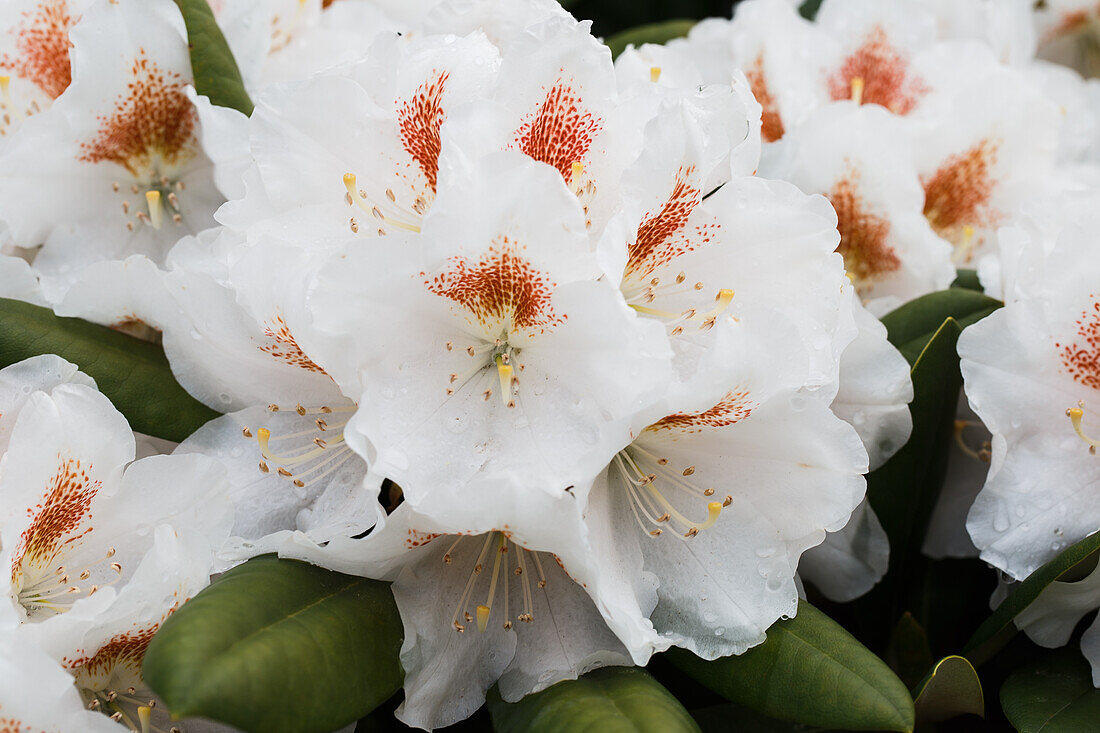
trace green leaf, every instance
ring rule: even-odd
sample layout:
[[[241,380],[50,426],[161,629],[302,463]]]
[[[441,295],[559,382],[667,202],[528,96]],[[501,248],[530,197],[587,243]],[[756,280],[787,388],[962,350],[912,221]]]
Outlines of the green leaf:
[[[181,441],[211,419],[218,417],[218,413],[192,398],[175,380],[163,351],[158,345],[130,337],[112,329],[78,319],[57,317],[48,309],[9,299],[0,299],[0,368],[40,354],[56,354],[75,364],[95,380],[100,390],[128,420],[133,430],[173,441]]]
[[[247,116],[252,114],[254,106],[245,88],[239,68],[206,0],[174,0],[183,16],[188,36],[191,64],[197,92],[208,97],[213,104],[238,110]]]
[[[663,44],[673,39],[685,36],[698,21],[691,19],[674,19],[666,21],[639,26],[621,31],[611,36],[605,40],[606,45],[611,49],[613,57],[618,57],[629,45],[640,46],[645,43],[658,44]]]
[[[950,284],[950,288],[960,288],[967,289],[979,292],[985,292],[978,277],[976,270],[963,268],[965,269],[958,269],[956,279]]]
[[[938,662],[913,691],[917,722],[923,724],[940,722],[962,715],[971,714],[984,717],[984,695],[979,677],[970,662],[961,656],[948,656]]]
[[[1100,691],[1093,686],[1090,666],[1074,646],[1047,655],[1039,661],[1021,668],[1006,679],[1000,690],[1000,701],[1006,717],[1020,733],[1080,733],[1084,731],[1095,731],[1100,723]]]
[[[801,5],[799,9],[800,14],[805,18],[809,20],[814,20],[822,2],[822,0],[806,0]]]
[[[921,679],[933,664],[933,659],[927,634],[911,613],[905,612],[893,629],[884,659],[907,686],[913,686]]]
[[[962,382],[955,345],[962,329],[953,318],[948,318],[932,336],[911,370],[915,396],[910,405],[914,429],[907,444],[886,463],[867,477],[867,497],[889,539],[890,555],[887,575],[873,591],[856,603],[863,620],[860,626],[862,638],[874,648],[880,648],[897,619],[906,611],[913,612],[918,623],[927,628],[929,620],[920,612],[922,578],[928,562],[921,553],[923,538],[945,476],[949,445],[952,439],[959,392]]]
[[[1047,586],[1058,580],[1067,581],[1079,579],[1082,568],[1092,569],[1100,555],[1100,532],[1097,532],[1068,547],[1021,582],[976,631],[964,647],[963,654],[978,666],[989,660],[1017,631],[1012,621],[1036,599]]]
[[[555,733],[559,731],[586,730],[614,733],[673,733],[700,730],[685,708],[645,670],[627,667],[608,667],[593,671],[575,680],[560,682],[544,690],[527,696],[515,703],[504,702],[495,686],[488,695],[488,707],[495,733]]]
[[[939,330],[946,319],[953,318],[961,329],[969,326],[1003,306],[1002,302],[975,291],[962,288],[953,288],[924,295],[901,306],[883,317],[882,321],[887,328],[889,340],[912,365],[924,350],[933,335]]]
[[[227,572],[169,617],[150,644],[143,665],[143,677],[176,717],[200,716],[227,723],[250,733],[320,733],[335,730],[360,718],[390,697],[403,683],[399,657],[403,627],[387,583],[332,572],[301,562],[263,555]]]
[[[671,649],[665,656],[696,681],[733,702],[774,718],[810,725],[855,730],[911,731],[914,724],[913,702],[904,684],[884,663],[840,626],[808,603],[800,601],[797,617],[775,623],[768,631],[766,642],[740,655],[706,661],[685,650]]]

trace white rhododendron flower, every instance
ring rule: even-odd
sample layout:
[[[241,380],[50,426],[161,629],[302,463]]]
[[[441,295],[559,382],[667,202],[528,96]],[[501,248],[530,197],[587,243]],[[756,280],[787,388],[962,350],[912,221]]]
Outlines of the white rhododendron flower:
[[[955,277],[950,246],[936,235],[923,215],[924,193],[916,168],[909,139],[898,118],[875,106],[857,106],[847,101],[819,109],[768,149],[760,171],[764,175],[791,181],[805,192],[825,195],[836,210],[841,241],[837,251],[843,255],[846,268],[860,296],[880,314],[920,295],[947,287]]]
[[[123,418],[95,388],[94,382],[59,357],[42,355],[0,371],[3,408],[0,425],[4,441],[0,490],[3,512],[0,516],[0,560],[7,569],[1,626],[12,625],[12,633],[33,641],[70,671],[83,698],[94,709],[101,706],[108,715],[118,711],[132,730],[141,730],[139,707],[148,707],[151,694],[141,681],[140,664],[149,640],[167,615],[207,584],[215,553],[228,534],[231,519],[224,471],[212,460],[199,456],[154,456],[134,462],[134,437]]]
[[[0,13],[0,122],[0,149],[4,148],[26,119],[45,111],[68,88],[72,80],[69,33],[90,4],[90,0],[15,0],[6,3]]]
[[[1023,579],[1070,544],[1098,530],[1100,519],[1091,495],[1100,481],[1100,465],[1095,456],[1100,428],[1096,407],[1100,399],[1100,335],[1100,306],[1096,286],[1100,265],[1094,253],[1095,216],[1091,213],[1065,224],[1051,249],[1035,265],[1019,273],[1013,289],[1005,293],[1005,307],[965,331],[958,342],[966,393],[972,407],[992,433],[992,464],[985,486],[970,511],[967,527],[983,558],[1015,579]],[[1061,619],[1062,644],[1086,608]],[[1088,650],[1095,674],[1100,665],[1094,642]],[[1049,641],[1056,637],[1040,634]]]
[[[353,367],[333,375],[340,384],[361,382],[359,409],[348,426],[374,469],[399,484],[414,509],[434,519],[462,523],[493,510],[492,496],[501,496],[500,511],[511,511],[517,492],[560,494],[572,485],[591,480],[608,453],[626,440],[633,414],[655,400],[669,376],[669,349],[663,327],[634,313],[601,274],[586,233],[584,212],[558,172],[513,151],[489,155],[445,181],[419,235],[378,239],[371,248],[351,247],[321,274],[312,298],[317,327],[345,334]]]
[[[343,572],[391,580],[393,592],[406,631],[400,657],[405,673],[405,699],[396,715],[405,723],[430,730],[463,720],[483,704],[486,691],[496,683],[504,700],[510,702],[601,666],[644,664],[661,642],[641,624],[613,634],[600,614],[605,602],[594,590],[579,543],[559,544],[569,553],[561,557],[543,544],[552,532],[545,521],[493,530],[475,529],[457,532],[401,506],[388,518],[384,527],[362,540],[334,541],[322,549],[300,534],[283,547],[283,555],[308,560]],[[552,498],[535,499],[556,523],[567,524],[578,509],[572,497]],[[639,620],[655,601],[651,592],[649,606],[633,614]],[[619,638],[631,639],[630,649]],[[633,598],[616,599],[630,605]]]
[[[141,253],[161,262],[170,246],[183,235],[211,226],[213,210],[224,200],[212,182],[212,165],[199,144],[199,126],[194,106],[184,91],[192,81],[183,19],[171,0],[100,0],[89,6],[72,30],[73,82],[49,109],[24,123],[0,154],[0,217],[7,223],[13,243],[24,248],[44,244],[34,261],[50,300],[58,300],[80,269],[97,261]]]
[[[73,685],[73,677],[43,651],[4,626],[4,620],[0,617],[0,683],[0,729],[21,733],[25,731],[86,731],[90,733],[119,733],[120,727],[101,714],[87,710],[83,700]]]

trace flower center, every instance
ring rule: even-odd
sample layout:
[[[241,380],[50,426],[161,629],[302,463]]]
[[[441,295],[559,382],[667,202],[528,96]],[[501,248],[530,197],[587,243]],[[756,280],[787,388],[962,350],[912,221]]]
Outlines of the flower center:
[[[732,289],[721,288],[715,296],[713,308],[705,310],[693,307],[678,312],[652,307],[650,304],[660,297],[673,297],[704,290],[706,285],[702,282],[686,284],[686,274],[681,272],[674,278],[672,283],[664,283],[660,277],[653,277],[642,286],[631,288],[632,292],[626,294],[628,305],[639,313],[666,320],[671,335],[676,336],[683,334],[685,325],[695,325],[699,331],[707,331],[714,327],[719,316],[728,309],[732,302],[735,294]]]
[[[614,457],[612,470],[617,472],[621,485],[629,498],[631,509],[639,527],[652,537],[661,536],[667,527],[681,538],[690,538],[711,527],[717,522],[723,508],[732,504],[732,496],[727,495],[723,501],[708,500],[715,495],[715,488],[704,488],[694,483],[690,478],[695,472],[695,466],[688,466],[678,470],[671,468],[669,459],[657,455],[634,443],[621,451]],[[707,516],[705,520],[696,522],[677,510],[669,496],[679,501],[685,499],[690,502],[705,501]]]
[[[347,419],[330,422],[332,415],[346,415],[356,410],[355,405],[306,407],[298,403],[292,408],[299,416],[316,415],[314,427],[299,431],[275,435],[267,428],[259,428],[255,433],[248,427],[243,428],[242,433],[245,438],[256,438],[263,457],[259,464],[259,470],[263,473],[269,473],[273,466],[278,475],[287,479],[298,489],[304,489],[327,477],[355,455],[344,441],[343,427],[348,423]],[[270,404],[267,409],[273,413],[283,410],[278,404]]]
[[[372,196],[364,189],[358,186],[357,177],[354,173],[344,173],[343,180],[346,191],[344,199],[347,205],[357,207],[370,216],[374,221],[379,236],[388,235],[388,227],[416,233],[420,231],[419,224],[430,203],[422,192],[417,195],[410,207],[406,207],[399,203],[392,188],[386,188],[384,197]],[[349,225],[353,233],[359,233],[363,225],[356,216],[349,218]]]
[[[128,231],[133,232],[137,227],[148,226],[158,231],[163,225],[167,217],[176,225],[182,224],[182,213],[180,195],[186,188],[185,183],[168,175],[159,175],[155,170],[126,187],[120,182],[113,182],[111,186],[114,193],[119,194],[121,211]]]
[[[476,621],[479,632],[486,632],[495,601],[498,587],[503,587],[503,629],[511,629],[513,624],[510,606],[510,576],[515,576],[519,584],[522,596],[522,610],[515,618],[528,624],[534,620],[534,600],[532,584],[538,589],[545,589],[547,582],[539,554],[513,543],[501,532],[491,532],[486,535],[453,614],[452,625],[456,632],[464,632],[467,625]],[[488,577],[485,602],[474,606],[474,613],[470,613],[470,605],[477,596],[477,589],[490,553],[492,551],[492,567]],[[452,554],[464,537],[458,536],[442,556],[442,562],[450,567],[454,562]],[[531,572],[537,573],[538,580],[532,581]]]
[[[28,619],[35,620],[66,612],[78,600],[92,596],[101,588],[113,585],[120,581],[123,569],[121,564],[112,560],[115,554],[115,548],[109,548],[103,557],[82,567],[71,568],[63,563],[51,567],[41,562],[35,562],[33,558],[25,557],[13,577],[18,602],[26,611]]]

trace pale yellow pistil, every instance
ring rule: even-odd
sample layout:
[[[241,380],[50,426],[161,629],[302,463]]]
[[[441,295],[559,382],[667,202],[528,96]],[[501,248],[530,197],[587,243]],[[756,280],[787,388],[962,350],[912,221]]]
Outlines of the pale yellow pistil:
[[[148,211],[149,222],[155,230],[161,227],[163,220],[163,209],[161,199],[161,192],[158,190],[150,190],[145,193]]]
[[[851,100],[857,105],[862,104],[865,82],[862,77],[857,76],[852,78],[850,83],[851,87]]]
[[[516,380],[513,367],[510,362],[509,354],[501,354],[496,357],[495,362],[497,367],[501,396],[502,400],[506,407],[515,407],[515,402],[513,397]]]
[[[650,68],[650,81],[654,83],[658,82],[660,78],[662,70],[660,66],[654,66]]]
[[[504,533],[490,532],[486,536],[471,572],[464,587],[452,618],[452,625],[456,632],[464,632],[468,623],[476,622],[479,632],[485,632],[492,616],[498,587],[503,583],[503,616],[502,627],[507,630],[513,627],[509,604],[510,592],[510,576],[515,575],[520,583],[524,610],[516,617],[520,622],[529,623],[533,621],[534,599],[525,556],[531,554],[539,577],[535,586],[542,590],[547,584],[538,553],[532,552],[518,545],[509,548],[509,541]],[[483,570],[489,548],[493,548],[494,558],[485,601],[475,607],[472,615],[468,610],[468,605]],[[443,563],[448,566],[452,565],[452,552],[464,538],[459,536],[443,555]],[[515,556],[515,567],[509,570],[508,555]]]
[[[657,486],[658,480],[669,489],[685,493],[693,499],[714,496],[714,488],[701,489],[685,479],[695,473],[695,466],[690,466],[682,470],[679,476],[666,468],[668,461],[664,459],[657,459],[651,472],[644,471],[639,462],[639,458],[651,458],[647,452],[633,446],[616,455],[615,460],[631,503],[631,508],[639,527],[655,538],[663,534],[665,526],[677,527],[680,534],[685,538],[690,538],[715,525],[724,507],[732,503],[732,496],[726,496],[724,501],[707,501],[707,518],[701,522],[693,521],[678,510]],[[643,516],[653,529],[647,531]],[[631,449],[640,453],[639,457],[631,456]]]
[[[1089,447],[1089,453],[1095,455],[1100,444],[1100,440],[1093,439],[1086,434],[1082,426],[1082,422],[1084,414],[1083,403],[1079,403],[1079,407],[1070,408],[1066,410],[1066,414],[1070,419],[1073,427],[1076,433]]]
[[[958,265],[964,264],[970,261],[973,255],[975,234],[975,230],[973,226],[967,225],[962,228],[962,240],[956,248],[953,254],[952,259],[953,264]]]

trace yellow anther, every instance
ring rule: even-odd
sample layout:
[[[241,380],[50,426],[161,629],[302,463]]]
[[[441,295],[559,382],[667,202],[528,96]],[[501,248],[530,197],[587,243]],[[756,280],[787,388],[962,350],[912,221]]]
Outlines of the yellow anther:
[[[856,76],[851,79],[851,100],[857,104],[857,105],[862,104],[863,95],[865,83],[863,77]]]
[[[655,83],[659,81],[662,72],[661,67],[657,66],[650,67],[650,80]]]
[[[160,229],[163,219],[163,212],[161,200],[161,194],[159,190],[151,190],[146,192],[145,197],[146,198],[150,222],[154,229]]]

